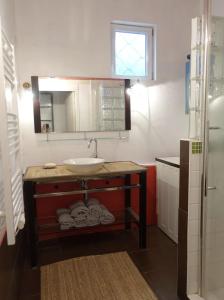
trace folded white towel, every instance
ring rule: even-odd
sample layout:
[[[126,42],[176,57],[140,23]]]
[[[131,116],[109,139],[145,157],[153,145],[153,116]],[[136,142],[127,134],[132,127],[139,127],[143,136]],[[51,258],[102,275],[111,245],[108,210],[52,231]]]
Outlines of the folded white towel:
[[[104,205],[100,205],[100,206],[102,210],[100,217],[100,220],[101,224],[107,225],[105,224],[110,224],[114,223],[115,219],[114,215],[110,212],[109,211]]]

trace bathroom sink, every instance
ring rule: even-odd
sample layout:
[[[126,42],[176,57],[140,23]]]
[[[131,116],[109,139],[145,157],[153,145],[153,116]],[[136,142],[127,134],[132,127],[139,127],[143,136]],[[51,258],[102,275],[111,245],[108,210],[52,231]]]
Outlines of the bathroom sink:
[[[105,161],[104,159],[98,158],[77,158],[73,159],[69,159],[64,161],[63,162],[67,168],[69,170],[72,172],[85,174],[92,173],[96,172],[101,169]]]

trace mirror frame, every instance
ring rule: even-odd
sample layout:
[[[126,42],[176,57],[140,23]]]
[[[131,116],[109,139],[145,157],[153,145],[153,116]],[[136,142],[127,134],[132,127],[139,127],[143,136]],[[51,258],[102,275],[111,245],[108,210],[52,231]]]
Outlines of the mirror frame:
[[[131,109],[130,96],[127,91],[130,87],[130,79],[110,78],[95,78],[75,77],[54,77],[60,79],[82,80],[124,80],[125,86],[125,131],[130,130],[131,130]],[[40,106],[40,94],[39,87],[38,76],[31,76],[31,81],[33,97],[33,101],[34,123],[34,132],[37,133],[42,133],[41,131],[41,127]],[[75,131],[72,133],[89,132],[98,132],[96,131]],[[103,132],[117,132],[115,131],[100,131]],[[69,132],[57,132],[60,133],[71,133]],[[42,79],[45,76],[41,76]]]

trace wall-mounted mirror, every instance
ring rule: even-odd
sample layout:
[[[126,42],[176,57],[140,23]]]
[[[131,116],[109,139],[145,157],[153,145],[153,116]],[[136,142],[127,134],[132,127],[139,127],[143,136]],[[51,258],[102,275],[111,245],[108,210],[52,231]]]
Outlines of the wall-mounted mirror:
[[[126,79],[110,79],[88,78],[56,78],[31,76],[33,96],[35,133],[54,132],[76,132],[107,131],[119,131],[131,129],[130,104],[130,98],[126,90],[130,87],[130,80]]]

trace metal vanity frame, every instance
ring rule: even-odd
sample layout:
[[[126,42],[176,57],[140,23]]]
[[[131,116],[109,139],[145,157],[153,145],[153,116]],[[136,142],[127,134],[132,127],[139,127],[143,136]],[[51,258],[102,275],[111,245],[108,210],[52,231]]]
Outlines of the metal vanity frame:
[[[24,193],[25,211],[27,225],[27,229],[29,245],[29,253],[32,268],[38,266],[38,235],[37,212],[36,206],[38,198],[65,196],[69,195],[86,194],[99,192],[125,190],[125,195],[124,200],[125,204],[124,221],[124,226],[126,230],[130,229],[133,221],[138,224],[139,230],[139,248],[146,248],[147,246],[146,218],[147,210],[147,201],[146,178],[147,168],[142,168],[141,170],[135,171],[128,171],[122,174],[107,176],[100,176],[96,175],[90,176],[83,176],[82,178],[68,179],[49,179],[44,182],[32,179],[24,180],[23,189]],[[124,178],[124,185],[118,186],[95,188],[88,189],[87,185],[82,183],[82,189],[67,192],[43,193],[36,193],[36,186],[38,183],[45,184],[68,182],[81,182],[85,183],[91,180],[103,180],[112,179],[115,178]],[[134,212],[131,207],[131,189],[134,189],[139,188],[139,215]],[[131,184],[131,175],[136,174],[139,176],[139,183],[135,184]]]

